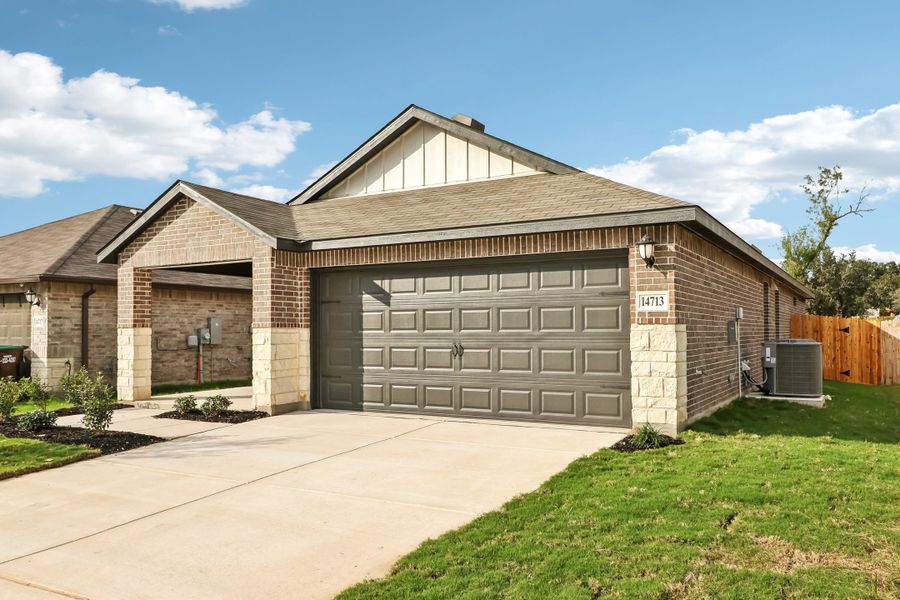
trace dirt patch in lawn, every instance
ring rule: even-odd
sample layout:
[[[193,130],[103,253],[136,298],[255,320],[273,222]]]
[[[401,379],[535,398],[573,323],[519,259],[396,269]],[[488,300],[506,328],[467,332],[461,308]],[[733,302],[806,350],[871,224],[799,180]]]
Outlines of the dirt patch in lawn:
[[[656,449],[658,448],[648,448],[634,444],[634,435],[629,435],[612,446],[614,450],[625,453]],[[665,435],[661,435],[659,448],[663,448],[672,445],[680,445],[685,443],[684,440]]]
[[[57,426],[34,432],[18,428],[16,419],[11,419],[0,424],[0,434],[10,438],[22,438],[33,439],[46,442],[73,445],[82,445],[99,450],[102,455],[120,452],[164,441],[164,438],[131,432],[115,431],[107,431],[100,433],[95,433],[87,429],[76,427],[65,427]]]
[[[66,416],[79,415],[84,414],[83,409],[79,407],[71,407],[67,408],[63,408],[57,409],[53,411],[57,416]],[[129,404],[118,403],[113,407],[116,409],[132,408],[133,406]]]
[[[269,417],[268,413],[260,411],[223,411],[217,415],[206,415],[198,409],[181,413],[174,411],[169,411],[156,415],[155,418],[163,418],[185,420],[218,423],[226,423],[233,424],[242,423],[262,418]]]

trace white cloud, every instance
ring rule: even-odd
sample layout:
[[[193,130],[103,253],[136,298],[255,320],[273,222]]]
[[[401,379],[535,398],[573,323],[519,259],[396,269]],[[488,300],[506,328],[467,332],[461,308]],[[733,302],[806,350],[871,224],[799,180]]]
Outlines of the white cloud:
[[[232,190],[235,193],[253,196],[259,198],[281,202],[285,202],[296,195],[297,191],[268,185],[256,184]]]
[[[311,128],[306,122],[275,117],[271,111],[264,110],[235,125],[220,125],[215,109],[170,90],[140,85],[139,80],[100,70],[84,78],[64,79],[62,69],[46,56],[32,53],[10,54],[0,49],[0,196],[28,197],[44,192],[46,182],[79,180],[92,175],[158,179],[172,178],[193,168],[198,169],[208,178],[215,170],[235,171],[243,167],[270,167],[279,163],[294,150],[297,136]]]
[[[900,262],[900,253],[892,251],[882,250],[877,249],[875,244],[870,243],[853,248],[843,246],[833,248],[835,254],[843,256],[849,255],[851,252],[855,252],[856,258],[861,259],[870,260],[876,262]]]
[[[163,25],[158,28],[158,35],[165,37],[173,37],[181,35],[180,31],[175,27],[170,25]]]
[[[659,148],[642,158],[587,170],[595,174],[699,204],[738,232],[759,239],[777,237],[783,232],[778,224],[751,217],[754,207],[780,193],[798,191],[803,175],[814,173],[818,166],[840,165],[844,169],[846,183],[853,187],[869,186],[873,191],[892,193],[900,189],[900,104],[894,104],[869,113],[859,113],[843,106],[831,106],[803,112],[767,118],[744,129],[726,132],[714,130],[698,132],[688,129],[677,132],[686,136],[683,141]]]
[[[247,0],[149,0],[155,4],[177,4],[183,10],[187,12],[192,12],[195,10],[204,10],[227,9],[235,8],[244,5]]]

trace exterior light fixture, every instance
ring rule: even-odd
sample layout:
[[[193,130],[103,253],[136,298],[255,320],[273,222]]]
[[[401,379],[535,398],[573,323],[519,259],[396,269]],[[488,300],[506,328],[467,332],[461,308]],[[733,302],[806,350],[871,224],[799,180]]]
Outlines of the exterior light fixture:
[[[654,249],[655,242],[649,234],[643,236],[641,240],[638,243],[639,254],[644,261],[648,268],[652,268],[655,264]]]
[[[24,294],[26,301],[33,306],[40,306],[41,303],[39,295],[30,287]]]

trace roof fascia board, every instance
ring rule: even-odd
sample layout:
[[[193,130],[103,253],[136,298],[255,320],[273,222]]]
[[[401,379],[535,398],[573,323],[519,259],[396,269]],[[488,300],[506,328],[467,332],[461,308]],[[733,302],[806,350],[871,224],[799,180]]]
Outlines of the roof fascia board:
[[[407,129],[413,120],[418,120],[434,125],[468,141],[483,146],[496,153],[506,154],[517,161],[533,165],[537,169],[557,174],[576,173],[580,170],[459,123],[417,106],[411,105],[334,167],[306,189],[287,203],[291,205],[302,204],[315,198],[328,189],[346,174],[365,163],[368,158],[388,145]]]
[[[162,213],[168,208],[182,195],[188,197],[238,225],[274,248],[278,246],[278,241],[273,237],[263,232],[207,198],[181,181],[177,181],[148,207],[143,213],[106,245],[97,252],[97,263],[115,263],[119,252],[130,243]]]
[[[687,206],[607,215],[515,223],[508,224],[391,234],[306,242],[301,245],[302,250],[314,251],[410,243],[415,243],[539,233],[546,233],[562,231],[640,225],[651,225],[694,220],[696,207]]]

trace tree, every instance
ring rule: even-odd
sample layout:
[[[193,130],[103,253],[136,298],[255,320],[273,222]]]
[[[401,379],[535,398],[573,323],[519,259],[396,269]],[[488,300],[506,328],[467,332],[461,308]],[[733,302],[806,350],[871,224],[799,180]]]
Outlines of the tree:
[[[851,215],[861,216],[874,209],[863,207],[868,195],[864,188],[855,199],[845,203],[844,197],[851,191],[842,186],[843,174],[839,165],[832,168],[820,167],[816,179],[807,174],[801,187],[808,198],[809,204],[807,211],[811,222],[795,231],[787,234],[782,238],[782,248],[784,256],[783,268],[792,276],[805,283],[810,283],[812,269],[828,247],[827,242],[840,220]]]
[[[887,269],[883,267],[879,270],[884,271],[873,280],[864,295],[863,300],[868,308],[878,309],[881,315],[886,315],[890,313],[897,314],[900,307],[896,306],[895,300],[900,297],[900,274]]]
[[[872,266],[871,261],[857,260],[853,252],[848,256],[836,256],[832,250],[826,246],[820,258],[811,269],[808,283],[814,294],[814,298],[808,303],[809,313],[821,315],[847,317],[862,315],[868,307],[864,297],[870,286]]]

